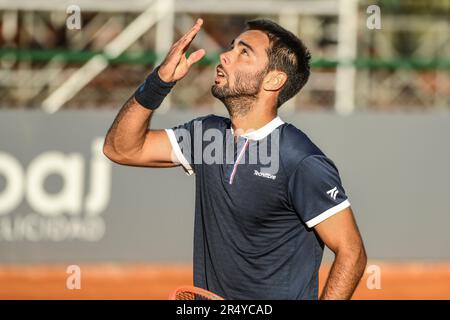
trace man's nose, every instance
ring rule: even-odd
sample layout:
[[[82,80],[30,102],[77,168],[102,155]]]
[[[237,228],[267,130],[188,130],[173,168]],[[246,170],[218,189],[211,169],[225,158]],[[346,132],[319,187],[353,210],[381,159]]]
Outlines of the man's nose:
[[[227,52],[223,52],[225,53],[220,54],[220,61],[222,65],[226,65],[230,63],[230,59],[228,55],[227,56]]]

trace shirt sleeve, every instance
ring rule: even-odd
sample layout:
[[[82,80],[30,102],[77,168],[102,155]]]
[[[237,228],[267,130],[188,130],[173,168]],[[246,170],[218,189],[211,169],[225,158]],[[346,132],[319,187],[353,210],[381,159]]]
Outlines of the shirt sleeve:
[[[311,228],[337,213],[350,206],[350,203],[341,182],[338,170],[332,161],[325,156],[321,155],[311,155],[302,160],[291,177],[288,186],[290,199],[295,210],[306,225]]]
[[[196,151],[194,147],[196,145],[194,140],[196,136],[195,131],[202,132],[203,120],[207,117],[199,117],[180,125],[175,126],[171,128],[165,130],[169,138],[172,148],[173,153],[173,157],[181,164],[187,175],[191,175],[195,173],[195,167],[194,156]],[[197,150],[197,152],[202,152],[202,150]]]

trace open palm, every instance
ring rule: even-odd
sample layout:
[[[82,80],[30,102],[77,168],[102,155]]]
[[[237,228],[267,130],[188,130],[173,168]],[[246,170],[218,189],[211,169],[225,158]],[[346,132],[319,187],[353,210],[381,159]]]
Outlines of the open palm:
[[[203,19],[198,19],[190,31],[186,33],[183,37],[173,44],[169,52],[159,68],[159,75],[162,80],[166,82],[171,82],[180,80],[185,76],[192,65],[200,60],[205,54],[205,49],[200,49],[190,54],[190,56],[186,58],[186,52],[196,35],[200,30],[203,23]]]

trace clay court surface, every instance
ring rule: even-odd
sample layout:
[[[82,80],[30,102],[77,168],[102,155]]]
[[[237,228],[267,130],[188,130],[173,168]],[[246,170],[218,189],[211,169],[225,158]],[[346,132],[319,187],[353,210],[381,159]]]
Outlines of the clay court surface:
[[[171,290],[179,286],[192,284],[192,267],[188,265],[166,265],[162,264],[156,265],[141,264],[130,265],[114,264],[80,265],[81,271],[81,290],[70,290],[66,288],[66,280],[69,275],[66,271],[67,265],[39,266],[0,266],[0,299],[167,299]],[[450,299],[450,263],[428,264],[421,263],[407,264],[377,263],[373,262],[368,265],[374,264],[380,267],[381,273],[381,289],[368,289],[367,282],[374,284],[373,275],[366,272],[353,298],[358,299]],[[320,272],[320,287],[322,287],[330,265],[323,265]]]

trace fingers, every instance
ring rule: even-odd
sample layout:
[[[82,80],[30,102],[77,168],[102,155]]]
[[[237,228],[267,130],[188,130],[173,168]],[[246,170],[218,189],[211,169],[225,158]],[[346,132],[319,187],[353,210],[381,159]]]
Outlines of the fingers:
[[[186,51],[192,41],[200,30],[203,23],[203,19],[199,18],[191,29],[191,30],[186,33],[177,43],[177,51],[184,52]]]
[[[194,25],[190,31],[184,35],[185,40],[189,42],[191,41],[200,30],[203,23],[203,20],[200,18],[199,18]]]
[[[189,67],[200,60],[205,54],[206,53],[204,49],[200,49],[190,54],[189,58],[187,60],[188,67]]]
[[[170,81],[177,80],[181,79],[187,72],[190,66],[200,60],[205,54],[205,50],[201,49],[194,52],[186,59],[185,53],[189,47],[190,44],[193,40],[200,30],[203,23],[203,20],[199,18],[191,29],[179,40],[171,47],[171,49],[162,63],[160,67],[159,72],[161,78],[169,79]]]

